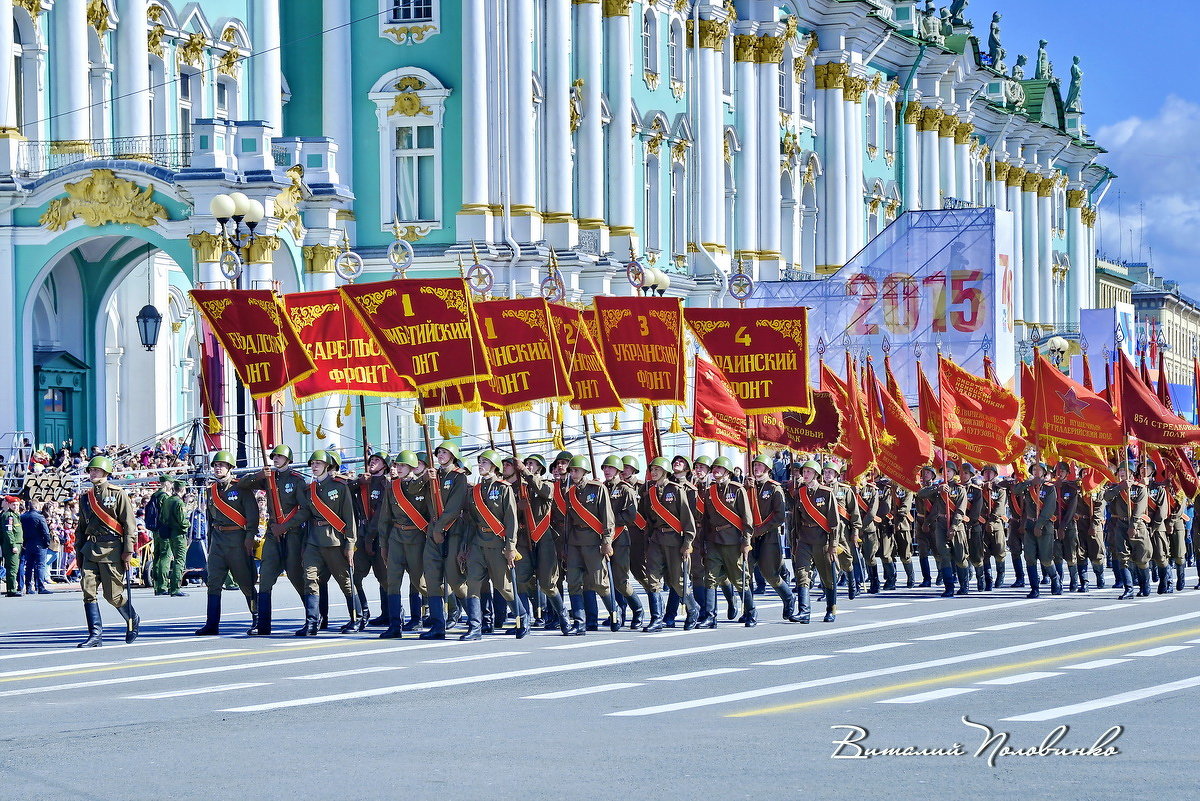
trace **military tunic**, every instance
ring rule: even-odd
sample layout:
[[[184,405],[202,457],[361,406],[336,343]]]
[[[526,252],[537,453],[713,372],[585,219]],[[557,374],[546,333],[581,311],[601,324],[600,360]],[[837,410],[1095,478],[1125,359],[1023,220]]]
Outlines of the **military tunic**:
[[[1058,493],[1053,483],[1045,481],[1030,481],[1020,485],[1022,489],[1021,496],[1025,533],[1023,546],[1026,562],[1031,565],[1038,561],[1046,570],[1052,568],[1054,559],[1056,534],[1056,515],[1058,504]]]
[[[24,537],[19,515],[11,509],[0,513],[0,554],[2,554],[5,571],[6,593],[17,593],[18,587],[20,557],[23,546]]]
[[[381,587],[387,587],[387,569],[382,542],[372,521],[378,515],[388,484],[388,476],[384,473],[377,475],[364,475],[347,482],[352,490],[358,525],[359,536],[353,558],[353,582],[365,609],[366,601],[363,581],[368,573],[373,573]]]
[[[1168,557],[1168,561],[1173,562],[1179,570],[1180,578],[1186,563],[1187,551],[1186,537],[1187,531],[1187,510],[1188,502],[1185,494],[1181,491],[1170,497],[1170,509],[1166,517],[1166,534]]]
[[[1054,556],[1056,564],[1065,561],[1074,566],[1078,562],[1079,542],[1078,530],[1076,524],[1076,515],[1080,494],[1079,483],[1062,479],[1057,482],[1058,505],[1056,515],[1056,540],[1054,546]]]
[[[1133,483],[1127,486],[1123,483],[1117,483],[1105,488],[1104,498],[1109,514],[1109,522],[1113,536],[1113,558],[1126,568],[1147,569],[1153,552],[1147,525],[1148,489],[1142,483]]]
[[[310,518],[304,542],[302,561],[305,573],[306,594],[318,595],[322,582],[322,569],[326,570],[349,600],[354,596],[350,560],[357,537],[357,527],[351,487],[343,477],[327,474],[322,480],[309,483],[305,500]],[[322,506],[329,511],[323,513]]]
[[[255,596],[255,574],[252,558],[259,521],[259,508],[253,492],[241,489],[231,476],[224,480],[211,482],[205,493],[208,524],[207,589],[209,595],[221,595],[227,576],[231,575],[252,606]]]
[[[646,565],[648,587],[651,592],[661,592],[665,581],[682,598],[691,594],[685,592],[684,569],[682,550],[692,548],[695,539],[696,529],[693,512],[694,506],[683,489],[676,484],[665,482],[644,485],[640,505],[641,514],[647,520]]]
[[[284,573],[300,595],[305,595],[306,581],[302,558],[303,554],[305,525],[309,519],[309,510],[305,499],[308,483],[304,476],[289,466],[279,470],[265,470],[241,478],[238,483],[239,490],[248,491],[263,490],[267,495],[268,535],[263,547],[259,574],[259,588],[262,593],[271,593],[280,575]]]
[[[842,482],[837,482],[834,490],[839,512],[843,522],[839,532],[838,554],[837,559],[839,569],[848,574],[852,574],[854,563],[859,552],[861,540],[862,516],[857,502],[854,488],[849,484]]]
[[[1004,562],[1006,555],[1006,542],[1009,519],[1008,508],[1008,494],[1004,488],[993,482],[986,482],[979,486],[979,504],[975,517],[978,521],[978,542],[971,547],[977,548],[980,561],[973,564],[982,564],[989,556],[995,559],[998,564]]]
[[[470,490],[466,475],[462,468],[454,467],[447,468],[439,467],[437,471],[437,485],[431,488],[439,494],[434,498],[436,512],[439,497],[442,511],[430,525],[427,531],[428,538],[423,553],[423,575],[429,594],[449,592],[460,598],[465,598],[467,594],[465,571],[465,563],[459,560],[464,538],[463,512]]]
[[[1079,534],[1079,542],[1078,561],[1092,561],[1093,566],[1103,570],[1105,560],[1104,525],[1105,518],[1103,494],[1100,489],[1089,493],[1081,491],[1076,509],[1076,527]]]
[[[966,568],[968,564],[966,520],[968,496],[965,485],[953,480],[924,488],[917,496],[926,502],[927,509],[925,521],[935,545],[939,568]]]
[[[741,548],[751,543],[754,520],[746,489],[726,476],[724,480],[714,482],[708,485],[704,506],[706,515],[705,538],[706,565],[704,586],[709,589],[715,589],[728,580],[739,595],[746,589],[744,579],[750,572]],[[778,541],[778,524],[771,535]]]
[[[376,536],[384,553],[386,564],[386,586],[388,595],[401,595],[404,576],[408,575],[410,590],[418,592],[423,598],[428,598],[430,587],[426,584],[423,573],[425,549],[427,545],[427,530],[435,514],[429,481],[426,476],[416,477],[415,472],[403,479],[392,479],[387,485],[377,513],[371,522]],[[402,497],[412,509],[413,515],[399,502]]]
[[[1150,533],[1153,563],[1160,567],[1165,566],[1169,559],[1169,546],[1167,532],[1167,523],[1173,500],[1170,485],[1164,482],[1155,481],[1149,485],[1147,501],[1149,520],[1147,525]]]
[[[518,476],[514,489],[517,501],[518,539],[517,548],[522,557],[516,564],[518,591],[531,596],[538,587],[548,597],[559,597],[560,562],[556,540],[558,536],[552,528],[552,514],[554,483],[538,475],[527,472]]]
[[[638,528],[637,522],[640,518],[638,507],[638,494],[634,485],[618,477],[605,483],[614,520],[613,555],[610,559],[614,586],[614,590],[627,598],[634,598],[637,591],[632,580],[636,577],[631,564],[633,529]]]
[[[567,490],[566,543],[566,577],[570,595],[576,595],[588,590],[604,595],[609,591],[607,568],[600,550],[605,545],[611,546],[615,530],[614,519],[608,490],[601,481],[587,480],[573,485]]]
[[[477,598],[481,596],[484,582],[490,579],[492,587],[501,593],[506,601],[513,603],[516,598],[505,553],[509,550],[515,551],[517,543],[517,528],[516,507],[512,486],[499,478],[481,478],[478,484],[470,488],[469,497],[466,506],[471,520],[462,545],[466,553],[466,567],[465,580],[467,597]]]
[[[788,501],[782,485],[767,476],[761,480],[753,479],[747,485],[747,492],[755,494],[747,496],[752,522],[751,542],[752,546],[750,572],[757,566],[765,581],[783,598],[790,596],[789,590],[782,578],[782,567],[784,555],[784,542],[783,535],[787,521]]]
[[[861,539],[860,552],[864,559],[868,572],[876,566],[882,550],[881,541],[881,524],[883,520],[881,508],[884,502],[883,494],[878,486],[871,482],[867,482],[855,492],[856,499],[861,522],[860,535]]]
[[[136,523],[133,505],[124,491],[110,484],[105,480],[94,484],[92,488],[81,495],[79,501],[79,520],[75,533],[76,554],[82,575],[81,585],[85,604],[96,602],[100,589],[109,603],[119,608],[125,605],[123,556],[134,554],[136,547]],[[100,509],[93,509],[92,502],[97,504]],[[19,518],[16,524],[20,530]]]
[[[801,484],[793,489],[796,502],[793,508],[793,544],[792,559],[798,587],[806,589],[812,585],[812,571],[815,565],[824,587],[831,589],[835,586],[833,574],[833,564],[827,555],[828,550],[838,547],[842,518],[837,508],[834,490],[824,485],[812,486]]]

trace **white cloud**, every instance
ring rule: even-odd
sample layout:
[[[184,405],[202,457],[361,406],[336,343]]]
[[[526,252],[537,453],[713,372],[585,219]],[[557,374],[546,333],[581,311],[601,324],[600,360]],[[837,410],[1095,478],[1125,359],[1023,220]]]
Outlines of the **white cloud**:
[[[1156,272],[1162,276],[1180,281],[1189,294],[1200,299],[1200,197],[1195,190],[1200,183],[1200,104],[1169,95],[1156,117],[1148,119],[1133,117],[1102,128],[1095,135],[1096,141],[1111,152],[1100,159],[1119,176],[1101,207],[1100,249],[1106,255],[1139,261],[1139,244],[1143,242]],[[1118,189],[1122,216],[1118,216]]]

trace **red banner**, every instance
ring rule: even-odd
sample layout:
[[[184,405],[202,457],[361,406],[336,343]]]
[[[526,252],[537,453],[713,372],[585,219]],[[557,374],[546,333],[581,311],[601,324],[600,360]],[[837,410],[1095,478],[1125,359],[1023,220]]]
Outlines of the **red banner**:
[[[270,290],[192,290],[191,296],[234,365],[240,377],[254,398],[265,397],[280,391],[309,376],[317,369],[284,314],[276,295]]]
[[[847,461],[847,480],[851,482],[873,465],[873,450],[865,420],[866,410],[861,401],[857,378],[851,357],[847,352],[846,357],[847,380],[843,380],[821,361],[820,372],[821,389],[831,394],[842,421],[842,435],[833,453]]]
[[[396,373],[412,382],[417,389],[431,389],[485,380],[490,377],[489,367],[472,310],[470,296],[463,278],[423,279],[394,280],[342,286],[339,290]]]
[[[571,391],[557,338],[553,334],[546,302],[539,298],[487,301],[474,304],[474,311],[493,376],[487,381],[478,383],[480,395],[486,408],[513,411],[530,409],[535,401],[565,401],[570,399]]]
[[[719,369],[699,356],[696,360],[696,376],[694,396],[693,431],[694,438],[722,442],[744,450],[747,446],[746,414],[734,394],[729,382]]]
[[[1140,377],[1129,358],[1121,351],[1118,361],[1115,378],[1120,390],[1120,409],[1124,424],[1129,433],[1135,436],[1143,443],[1161,446],[1176,446],[1195,445],[1200,443],[1200,427],[1190,424],[1168,410]]]
[[[294,384],[292,389],[297,401],[336,394],[365,395],[388,397],[413,397],[414,389],[410,383],[396,374],[375,342],[356,315],[347,310],[341,293],[336,289],[284,295],[283,305],[291,324],[316,366],[318,371]]]
[[[905,404],[893,396],[871,369],[865,375],[867,399],[878,435],[875,456],[879,471],[901,486],[914,492],[921,488],[917,473],[932,457],[933,447],[930,435],[919,427]]]
[[[586,413],[620,412],[623,408],[605,365],[598,346],[582,312],[574,308],[558,304],[548,304],[555,335],[565,363],[572,395],[570,406],[575,410]]]
[[[682,345],[682,307],[679,298],[622,298],[598,296],[595,300],[601,351],[618,395],[622,400],[657,405],[683,405],[685,396],[685,361]]]
[[[790,411],[807,414],[811,409],[807,338],[807,309],[803,307],[746,308],[717,309],[688,308],[684,320],[729,382],[736,397],[749,414]]]
[[[1008,462],[1020,443],[1017,431],[1020,420],[1022,403],[1014,394],[986,378],[973,375],[944,357],[939,356],[939,386],[942,402],[955,410],[962,430],[945,439],[947,450],[975,463]]]
[[[1035,359],[1034,374],[1033,407],[1028,416],[1027,426],[1031,434],[1059,441],[1103,448],[1117,448],[1123,445],[1123,436],[1120,422],[1110,406],[1104,399],[1061,372],[1045,356],[1037,355]]]
[[[754,423],[759,440],[785,447],[797,452],[828,452],[834,448],[841,436],[842,428],[842,418],[832,394],[824,391],[816,391],[812,393],[814,412],[811,417],[793,412],[769,413],[753,416]]]

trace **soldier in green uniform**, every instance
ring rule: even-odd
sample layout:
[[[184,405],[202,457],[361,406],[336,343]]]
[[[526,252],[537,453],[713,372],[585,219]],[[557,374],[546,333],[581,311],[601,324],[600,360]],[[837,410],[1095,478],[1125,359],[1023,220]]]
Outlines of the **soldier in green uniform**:
[[[937,473],[933,466],[925,465],[920,470],[920,481],[921,489],[915,494],[913,503],[914,525],[914,543],[923,579],[918,586],[923,587],[932,587],[930,561],[930,554],[936,554],[936,544],[934,538],[931,513],[932,509],[932,494],[925,491],[933,488]]]
[[[1155,480],[1157,473],[1154,463],[1148,459],[1142,462],[1138,469],[1138,476],[1148,488],[1148,526],[1152,548],[1152,564],[1158,575],[1158,595],[1173,591],[1167,532],[1167,520],[1170,510],[1172,491],[1169,481]]]
[[[958,595],[968,595],[967,539],[965,520],[967,513],[967,492],[958,479],[957,465],[947,461],[947,481],[925,487],[917,494],[926,504],[925,522],[933,538],[937,552],[939,569],[944,588],[942,597],[954,596],[956,576],[959,583]]]
[[[1025,578],[1023,552],[1024,546],[1024,505],[1026,483],[1015,476],[1005,479],[1002,483],[1009,503],[1010,518],[1007,530],[1007,545],[1012,558],[1015,578],[1011,587],[1020,588],[1025,586]],[[1030,577],[1031,582],[1037,581],[1036,570]]]
[[[689,499],[685,490],[671,480],[671,463],[661,456],[652,461],[650,469],[650,482],[644,486],[640,504],[640,512],[646,520],[648,533],[646,555],[651,619],[644,632],[657,632],[663,629],[664,604],[660,594],[665,580],[684,601],[687,612],[684,628],[689,630],[695,627],[697,606],[687,585],[687,562],[692,555],[696,529],[693,513],[694,505]]]
[[[187,595],[180,589],[185,568],[188,543],[188,522],[182,498],[186,485],[183,480],[163,482],[164,496],[158,505],[158,517],[155,538],[155,559],[153,572],[160,584],[156,586],[156,596],[160,587],[165,595],[180,597]]]
[[[427,530],[428,539],[423,552],[423,576],[427,588],[430,620],[430,628],[420,635],[420,639],[444,639],[447,626],[446,609],[446,596],[451,595],[460,601],[466,598],[466,589],[464,566],[459,560],[463,536],[462,514],[470,491],[466,470],[462,467],[458,447],[449,441],[440,444],[434,451],[434,458],[438,466],[429,468],[428,474],[434,505],[435,518]]]
[[[383,498],[371,522],[373,533],[386,565],[386,582],[385,589],[388,607],[388,627],[379,637],[386,639],[402,637],[403,631],[413,631],[420,627],[421,601],[415,603],[410,621],[405,623],[402,588],[403,580],[407,573],[410,588],[417,589],[419,599],[429,595],[422,573],[427,527],[435,515],[428,476],[420,473],[417,455],[410,450],[400,451],[392,465],[396,476],[385,485]]]
[[[641,462],[635,455],[622,455],[622,479],[633,488],[639,504],[634,525],[628,528],[630,553],[630,567],[634,577],[645,589],[648,595],[650,583],[645,565],[646,541],[649,533],[646,528],[645,519],[640,512],[640,502],[644,483],[641,477]]]
[[[1077,560],[1077,554],[1079,549],[1078,532],[1076,526],[1076,513],[1080,492],[1079,484],[1072,479],[1073,469],[1067,462],[1061,461],[1055,465],[1057,500],[1054,549],[1055,571],[1059,575],[1060,591],[1064,560],[1069,576],[1068,592],[1077,592],[1079,582]]]
[[[152,535],[154,550],[154,557],[150,573],[155,596],[163,596],[171,594],[167,589],[172,546],[159,534],[164,528],[161,514],[162,504],[169,496],[174,494],[174,480],[164,474],[159,477],[158,487],[151,495],[146,504],[146,515],[147,527]],[[156,517],[152,521],[151,510],[155,511]]]
[[[205,625],[195,632],[197,636],[219,635],[222,591],[227,577],[231,575],[244,595],[251,614],[251,632],[257,633],[254,558],[259,520],[259,507],[253,492],[240,489],[231,472],[236,460],[229,451],[219,451],[213,457],[211,463],[214,479],[209,485],[205,494],[208,538],[207,573],[207,612]],[[182,504],[178,504],[178,514],[182,516]]]
[[[333,578],[346,598],[350,620],[340,628],[340,634],[363,630],[365,623],[351,577],[351,564],[357,533],[354,505],[350,487],[347,481],[334,473],[338,464],[337,458],[328,451],[318,450],[312,454],[308,463],[314,478],[304,498],[309,514],[309,519],[302,558],[306,583],[304,596],[305,624],[296,632],[296,636],[316,636],[321,626],[319,595],[324,571]]]
[[[800,480],[793,488],[795,502],[793,508],[793,560],[798,591],[797,623],[808,624],[810,619],[810,592],[812,580],[812,571],[815,566],[826,589],[826,622],[834,622],[836,614],[836,585],[833,574],[842,519],[838,511],[834,488],[820,483],[821,465],[810,459],[801,465]]]
[[[256,473],[241,477],[237,487],[242,492],[265,491],[269,521],[266,540],[263,544],[259,574],[259,591],[257,597],[257,635],[268,636],[272,630],[272,595],[274,586],[281,574],[285,574],[302,599],[307,592],[302,562],[305,526],[310,516],[305,499],[307,480],[290,465],[294,453],[288,445],[278,445],[270,454],[272,466]]]
[[[638,493],[634,486],[621,478],[622,471],[625,466],[621,457],[612,454],[604,460],[602,467],[614,521],[613,554],[610,559],[614,590],[632,612],[629,624],[631,629],[639,629],[643,622],[644,610],[633,583],[633,572],[631,566],[631,529],[638,526],[640,515],[638,511]]]
[[[1053,483],[1046,481],[1048,467],[1041,462],[1031,466],[1031,480],[1021,485],[1021,498],[1025,532],[1023,548],[1030,580],[1030,591],[1026,597],[1035,598],[1040,596],[1040,585],[1037,579],[1037,567],[1039,563],[1044,573],[1050,576],[1052,594],[1061,594],[1061,583],[1053,563],[1054,544],[1056,531],[1055,520],[1058,502],[1057,491]]]
[[[1112,528],[1114,570],[1119,567],[1121,580],[1124,588],[1120,599],[1125,599],[1134,595],[1132,571],[1136,570],[1140,587],[1138,596],[1149,596],[1150,571],[1149,566],[1152,554],[1152,546],[1147,526],[1148,514],[1148,488],[1142,483],[1135,481],[1129,466],[1122,465],[1115,474],[1119,482],[1107,487],[1104,492],[1104,500],[1109,513],[1109,523]]]
[[[983,525],[982,520],[983,490],[974,465],[968,462],[963,462],[959,469],[960,479],[967,496],[966,509],[963,524],[967,534],[968,579],[972,568],[975,575],[976,590],[982,592],[985,587],[983,564],[985,557],[983,550]]]
[[[1170,506],[1165,523],[1168,562],[1173,566],[1175,583],[1173,590],[1183,592],[1185,579],[1184,575],[1187,555],[1187,514],[1188,500],[1186,494],[1180,489],[1175,489],[1178,485],[1174,482],[1171,468],[1167,467],[1166,481],[1170,488],[1175,490],[1173,494],[1168,496]],[[1171,592],[1170,577],[1166,583],[1167,592]]]
[[[1009,520],[1008,503],[1008,494],[1002,485],[998,483],[999,469],[996,465],[986,465],[981,472],[982,479],[980,504],[977,517],[979,521],[979,541],[978,548],[982,558],[984,577],[984,590],[988,591],[1001,587],[1005,572],[1006,550],[1006,540]],[[994,580],[989,557],[995,564]]]
[[[505,477],[515,484],[518,527],[518,539],[517,548],[521,558],[516,563],[518,593],[526,607],[531,607],[530,601],[540,590],[548,613],[545,618],[547,630],[557,626],[565,635],[569,626],[559,587],[560,566],[555,536],[551,530],[552,482],[545,479],[546,467],[544,458],[537,454],[528,456],[520,463],[515,456],[505,459]]]
[[[134,506],[125,493],[107,481],[114,468],[110,457],[98,456],[89,461],[87,475],[93,486],[81,494],[79,501],[79,519],[75,532],[76,553],[82,576],[81,584],[89,635],[78,647],[96,647],[102,645],[102,623],[97,594],[102,591],[106,600],[118,610],[127,625],[125,641],[130,644],[137,638],[140,628],[140,618],[134,609],[125,581],[136,546],[136,523]]]
[[[771,477],[771,464],[767,457],[758,454],[750,463],[751,475],[746,483],[747,499],[751,513],[751,562],[748,569],[751,576],[756,565],[767,584],[773,588],[783,602],[782,620],[797,623],[794,594],[788,582],[783,579],[784,537],[788,506],[787,497],[781,485]],[[750,618],[748,605],[740,622],[746,623]],[[753,587],[746,587],[742,599],[752,594]]]
[[[1079,538],[1078,566],[1080,582],[1080,592],[1087,592],[1087,562],[1091,562],[1097,588],[1105,588],[1104,575],[1105,558],[1104,533],[1105,517],[1103,493],[1099,488],[1091,492],[1081,491],[1076,514],[1076,526]],[[1081,483],[1086,475],[1087,467],[1081,470]]]
[[[696,565],[703,565],[704,557],[701,547],[702,510],[697,499],[697,489],[692,480],[691,462],[687,457],[677,455],[671,459],[671,474],[669,480],[682,488],[692,509],[692,514],[697,527],[696,554],[688,562],[689,568],[688,581],[694,589],[696,585]],[[664,609],[663,621],[666,628],[675,628],[676,618],[680,601],[680,597],[671,586],[667,586],[667,600]],[[700,602],[697,598],[697,621],[704,619],[705,611]],[[703,575],[701,571],[699,586],[703,587]]]
[[[511,578],[517,555],[517,535],[516,504],[511,486],[502,479],[498,471],[504,458],[495,450],[487,450],[478,456],[479,482],[471,488],[470,498],[466,505],[472,523],[462,545],[466,555],[466,594],[465,603],[469,629],[459,638],[466,641],[482,639],[482,615],[481,594],[487,580],[501,594],[517,617],[517,626],[509,632],[522,639],[529,631],[528,609],[518,609],[516,590]]]
[[[362,617],[367,620],[367,626],[390,625],[386,564],[378,534],[372,522],[377,515],[387,488],[391,457],[387,452],[375,452],[367,460],[365,474],[349,482],[353,492],[358,525],[359,537],[354,555],[352,578],[362,611]],[[381,612],[378,618],[370,619],[369,605],[363,582],[368,573],[373,573],[379,585]]]
[[[860,550],[868,582],[868,593],[877,594],[881,588],[879,576],[879,560],[882,549],[880,527],[883,521],[882,509],[885,499],[877,483],[873,479],[873,471],[868,471],[855,491],[861,522],[860,536],[861,540]]]
[[[894,557],[899,560],[906,575],[906,588],[914,587],[913,557],[914,527],[914,493],[894,482],[889,482],[887,490],[886,534],[884,538],[886,548],[889,539]],[[897,579],[895,563],[885,558],[884,563],[885,581],[884,590],[895,589]]]
[[[598,628],[598,611],[593,618],[588,607],[602,600],[609,615],[610,625],[615,632],[619,627],[608,578],[608,560],[613,554],[612,543],[615,527],[608,491],[601,482],[591,478],[588,457],[580,455],[573,458],[569,464],[571,484],[567,490],[566,537],[566,576],[570,600],[572,625],[567,633],[577,636]],[[591,601],[585,599],[585,593],[591,593]]]
[[[717,587],[729,581],[743,602],[742,622],[748,627],[757,625],[757,613],[753,595],[749,586],[749,559],[754,520],[746,488],[732,481],[733,464],[726,456],[716,458],[712,468],[713,481],[706,484],[704,506],[706,519],[704,528],[706,571],[703,585],[707,602],[700,607],[711,610],[707,622],[702,621],[699,627],[716,628]],[[778,525],[773,530],[762,535],[778,538]],[[749,490],[757,492],[758,487],[754,486]]]
[[[24,541],[23,529],[20,520],[20,499],[15,496],[7,495],[0,504],[0,553],[2,553],[5,571],[6,597],[21,597],[22,593],[19,590],[19,575],[20,557]]]
[[[834,462],[827,462],[822,468],[822,478],[825,484],[833,488],[839,515],[842,519],[842,524],[839,529],[839,540],[837,550],[838,584],[845,577],[847,588],[847,597],[852,600],[858,595],[858,580],[854,571],[855,558],[859,548],[862,521],[853,486],[841,480],[844,467]]]

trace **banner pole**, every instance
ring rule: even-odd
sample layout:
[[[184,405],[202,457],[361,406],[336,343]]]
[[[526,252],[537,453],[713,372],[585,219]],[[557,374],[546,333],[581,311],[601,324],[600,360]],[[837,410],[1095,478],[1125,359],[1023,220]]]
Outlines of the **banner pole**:
[[[366,469],[366,464],[370,457],[370,447],[368,442],[366,414],[365,396],[359,394],[358,401],[360,420],[364,464],[364,472]]]

